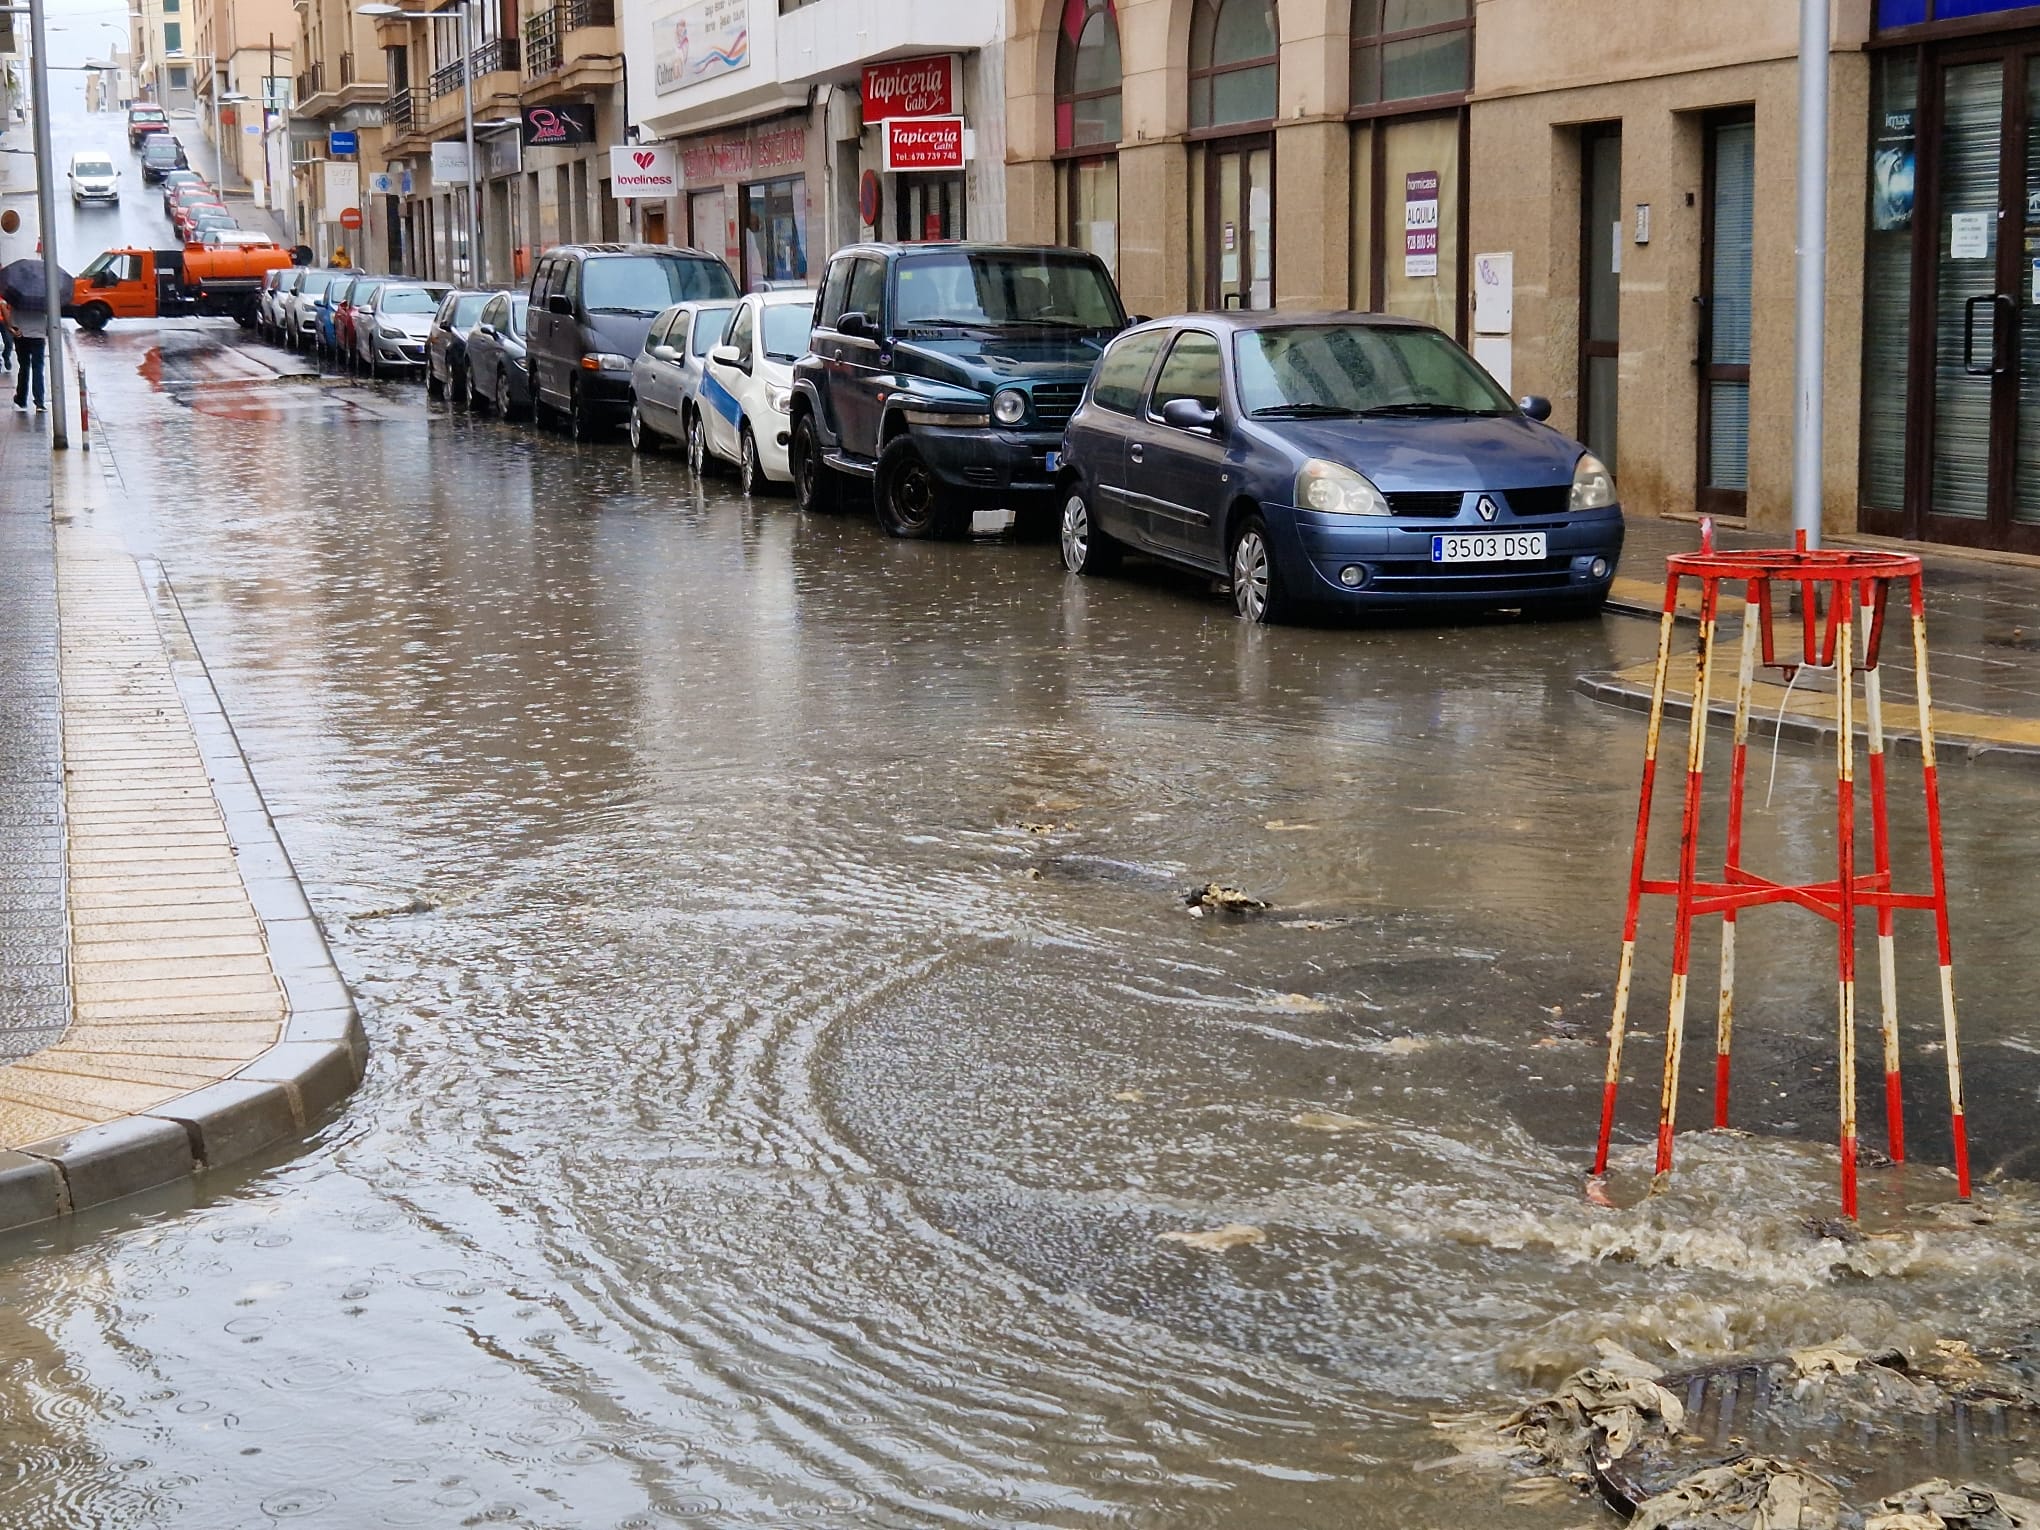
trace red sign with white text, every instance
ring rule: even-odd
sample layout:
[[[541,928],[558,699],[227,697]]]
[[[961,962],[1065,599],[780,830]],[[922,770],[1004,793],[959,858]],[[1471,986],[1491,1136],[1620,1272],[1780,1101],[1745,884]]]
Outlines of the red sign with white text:
[[[965,169],[965,124],[960,116],[921,119],[900,119],[886,122],[884,137],[884,166],[887,171],[949,171]]]
[[[925,118],[958,115],[961,111],[958,55],[950,54],[891,61],[865,66],[862,76],[862,119],[867,125],[900,118]]]

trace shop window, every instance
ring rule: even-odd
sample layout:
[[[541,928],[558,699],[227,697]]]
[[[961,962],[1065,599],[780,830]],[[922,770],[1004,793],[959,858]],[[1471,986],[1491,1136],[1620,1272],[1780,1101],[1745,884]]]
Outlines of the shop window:
[[[165,22],[163,28],[165,53],[173,53],[181,51],[181,23],[171,22]]]
[[[1192,19],[1190,60],[1191,126],[1196,129],[1272,122],[1277,112],[1278,38],[1273,0],[1197,0]]]
[[[1471,87],[1472,0],[1353,0],[1351,102],[1356,107],[1445,96],[1463,96]]]
[[[1909,344],[1912,332],[1913,228],[1916,190],[1917,56],[1909,51],[1874,53],[1869,227],[1866,235],[1861,503],[1868,509],[1898,512],[1906,505]]]
[[[1461,267],[1464,242],[1461,216],[1463,115],[1454,113],[1382,118],[1355,125],[1353,149],[1353,232],[1351,300],[1356,309],[1392,313],[1423,320],[1451,334],[1463,335]]]
[[[1117,278],[1118,174],[1117,155],[1073,159],[1062,164],[1058,171],[1062,184],[1063,242],[1098,256]]]
[[[803,176],[744,185],[741,189],[743,237],[743,277],[746,291],[757,291],[774,282],[805,282],[807,275],[807,188]]]
[[[1056,65],[1056,149],[1060,151],[1117,144],[1121,136],[1121,64],[1115,0],[1065,0]]]

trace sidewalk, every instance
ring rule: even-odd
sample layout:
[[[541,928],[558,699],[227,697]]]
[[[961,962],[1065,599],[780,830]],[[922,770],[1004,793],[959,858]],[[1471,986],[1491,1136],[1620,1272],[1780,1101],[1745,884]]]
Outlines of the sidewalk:
[[[1904,544],[1923,561],[1928,609],[1929,664],[1937,741],[1943,751],[2040,766],[2040,566]],[[1675,553],[1698,550],[1700,529],[1696,522],[1632,519],[1610,609],[1655,620],[1662,610],[1665,558]],[[1834,736],[1835,700],[1829,676],[1804,671],[1787,698],[1783,677],[1772,673],[1775,684],[1761,679],[1754,700],[1752,734],[1819,739]],[[1917,747],[1916,697],[1909,620],[1889,629],[1883,651],[1889,732],[1895,744]],[[1645,661],[1617,671],[1582,676],[1578,684],[1585,693],[1623,707],[1647,708],[1654,665]],[[1721,649],[1720,681],[1711,690],[1710,717],[1731,722],[1735,648]],[[1667,714],[1682,718],[1690,713],[1691,668],[1687,661],[1668,697]],[[1717,539],[1723,547],[1787,546],[1787,538],[1722,529]],[[1740,595],[1721,614],[1723,635],[1740,633]],[[1697,588],[1688,580],[1681,604],[1681,617],[1697,620]],[[1894,548],[1896,544],[1830,536],[1828,545]],[[1691,653],[1690,635],[1678,651]]]
[[[365,1048],[358,1020],[161,569],[142,566],[94,515],[114,490],[85,451],[49,455],[39,420],[8,414],[0,422],[0,552],[24,551],[8,569],[25,596],[0,629],[0,673],[20,683],[3,694],[29,724],[0,760],[43,807],[0,829],[9,862],[29,867],[0,908],[19,916],[19,939],[0,942],[0,1017],[33,1017],[7,1030],[0,1061],[0,1230],[62,1215],[242,1160],[305,1132],[359,1082]]]

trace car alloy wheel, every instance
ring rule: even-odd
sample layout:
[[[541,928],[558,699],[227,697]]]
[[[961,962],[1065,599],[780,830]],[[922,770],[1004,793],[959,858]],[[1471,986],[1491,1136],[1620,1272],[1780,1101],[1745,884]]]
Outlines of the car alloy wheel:
[[[1120,550],[1119,544],[1095,526],[1090,515],[1087,501],[1080,489],[1073,486],[1064,502],[1059,523],[1059,539],[1062,561],[1068,572],[1085,575],[1095,575],[1109,571],[1117,563]]]
[[[1257,516],[1250,519],[1235,544],[1232,562],[1232,590],[1236,611],[1245,620],[1258,624],[1270,622],[1279,602],[1278,588],[1267,541],[1265,524]]]
[[[498,374],[495,402],[497,413],[502,420],[509,421],[515,418],[513,414],[509,380],[507,370]]]
[[[691,472],[697,477],[703,476],[707,469],[707,452],[704,426],[699,413],[689,412],[687,424],[688,461]]]
[[[740,427],[739,461],[739,487],[747,497],[762,490],[762,477],[758,467],[756,443],[751,429],[747,422]]]
[[[628,439],[633,450],[642,453],[652,451],[656,445],[656,440],[644,421],[638,401],[633,396],[628,419]]]

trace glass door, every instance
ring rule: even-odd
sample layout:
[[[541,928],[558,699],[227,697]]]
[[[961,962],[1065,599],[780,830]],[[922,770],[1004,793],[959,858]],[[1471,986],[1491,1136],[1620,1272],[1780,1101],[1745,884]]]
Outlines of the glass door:
[[[1273,307],[1272,143],[1267,137],[1212,144],[1207,151],[1206,282],[1205,304],[1208,308],[1263,310]]]
[[[1622,197],[1622,138],[1619,124],[1587,128],[1582,140],[1582,200],[1580,370],[1580,437],[1619,476],[1617,437],[1620,360],[1621,260],[1625,242]]]
[[[1743,517],[1747,503],[1752,273],[1754,249],[1755,121],[1748,113],[1712,120],[1706,129],[1705,199],[1701,253],[1701,326],[1698,508],[1705,514]]]

